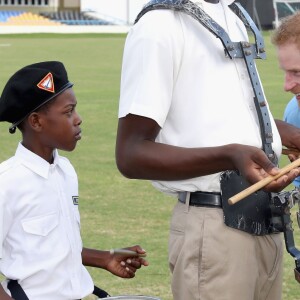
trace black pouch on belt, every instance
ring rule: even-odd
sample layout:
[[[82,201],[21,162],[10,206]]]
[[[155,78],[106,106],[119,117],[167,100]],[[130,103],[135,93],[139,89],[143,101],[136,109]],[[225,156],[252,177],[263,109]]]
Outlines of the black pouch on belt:
[[[238,193],[250,186],[248,182],[236,171],[226,171],[221,174],[220,180],[221,186],[222,204],[224,215],[224,221],[227,226],[250,233],[250,234],[259,236],[279,232],[274,227],[272,223],[272,214],[270,205],[272,201],[271,193],[269,193],[262,191],[258,191],[252,194],[235,204],[231,205],[228,203],[228,199]]]

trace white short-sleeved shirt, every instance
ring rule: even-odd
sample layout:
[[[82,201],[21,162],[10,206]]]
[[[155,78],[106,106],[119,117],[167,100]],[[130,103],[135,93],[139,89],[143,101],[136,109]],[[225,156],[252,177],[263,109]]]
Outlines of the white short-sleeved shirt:
[[[62,157],[55,150],[54,157],[54,163],[50,164],[40,157],[27,149],[20,143],[14,156],[0,165],[0,251],[1,255],[0,264],[0,271],[6,278],[18,280],[30,300],[56,300],[79,299],[93,292],[93,281],[86,269],[82,264],[81,254],[82,250],[82,242],[80,234],[80,217],[78,207],[78,180],[75,170],[67,159]],[[2,284],[8,293],[6,286],[6,280]]]
[[[155,10],[147,13],[131,28],[126,40],[123,59],[119,111],[119,119],[131,113],[153,119],[157,122],[161,129],[156,141],[162,143],[183,147],[211,147],[234,143],[262,147],[258,118],[253,99],[254,94],[245,63],[243,59],[230,59],[225,57],[223,45],[220,40],[211,33],[195,19],[184,13],[171,10]],[[232,41],[244,41],[248,40],[246,29],[239,18],[227,7],[232,1],[221,0],[219,4],[213,4],[200,0],[196,2],[220,25],[225,29]],[[167,193],[175,193],[179,191],[199,191],[216,192],[220,191],[219,177],[220,173],[179,181],[159,181],[153,182],[154,186]],[[273,148],[279,157],[281,150],[281,140],[272,116],[271,123],[274,136]]]

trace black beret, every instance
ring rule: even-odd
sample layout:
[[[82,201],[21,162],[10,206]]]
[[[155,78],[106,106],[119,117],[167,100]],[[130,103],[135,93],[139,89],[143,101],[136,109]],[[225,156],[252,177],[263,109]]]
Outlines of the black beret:
[[[18,71],[9,79],[4,88],[0,100],[0,121],[6,121],[12,123],[9,132],[14,133],[17,125],[21,123],[30,113],[36,110],[71,86],[72,88],[73,84],[69,82],[66,70],[63,64],[57,61],[47,61],[33,64],[26,66]]]

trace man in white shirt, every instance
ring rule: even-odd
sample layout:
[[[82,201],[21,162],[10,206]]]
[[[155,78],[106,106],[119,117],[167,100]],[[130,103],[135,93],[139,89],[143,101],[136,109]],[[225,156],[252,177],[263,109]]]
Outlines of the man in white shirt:
[[[118,168],[126,177],[152,180],[154,186],[162,192],[173,195],[179,199],[174,209],[171,224],[169,244],[169,262],[172,273],[172,289],[174,300],[196,300],[235,299],[268,300],[281,299],[282,271],[282,237],[279,233],[257,236],[225,226],[221,200],[220,173],[227,170],[238,170],[249,183],[254,183],[269,175],[276,175],[279,171],[262,150],[262,141],[259,122],[253,96],[253,91],[245,63],[242,59],[231,59],[225,57],[223,44],[205,27],[189,15],[176,10],[161,9],[150,11],[143,15],[130,31],[125,44],[122,71],[116,156]],[[227,32],[232,41],[248,41],[247,32],[242,22],[228,6],[233,0],[192,0]],[[300,141],[292,140],[290,134],[300,136],[299,130],[270,117],[273,134],[272,147],[277,158],[281,153],[281,140],[287,146],[300,148]],[[265,187],[266,191],[280,191],[296,177],[300,170],[296,169]]]
[[[138,246],[129,248],[138,253],[129,260],[124,256],[115,255],[105,251],[83,248],[80,232],[80,219],[78,207],[79,202],[77,174],[68,159],[60,156],[56,150],[73,151],[81,137],[81,119],[76,110],[77,101],[72,88],[73,84],[69,82],[65,68],[61,62],[50,61],[33,64],[25,67],[18,71],[10,78],[5,86],[0,99],[0,120],[12,123],[10,130],[12,134],[18,127],[22,134],[22,139],[14,156],[0,165],[0,271],[7,278],[0,286],[0,299],[31,300],[61,300],[80,299],[92,293],[94,289],[93,281],[84,265],[103,268],[118,276],[126,278],[134,277],[136,270],[148,262],[138,256],[139,253],[146,253]]]

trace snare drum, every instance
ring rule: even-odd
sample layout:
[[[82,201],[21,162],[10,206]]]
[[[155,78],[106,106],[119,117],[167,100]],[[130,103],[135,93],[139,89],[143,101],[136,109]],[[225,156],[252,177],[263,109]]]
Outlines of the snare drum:
[[[100,300],[100,299],[113,300],[162,300],[156,297],[149,296],[137,295],[121,295],[119,296],[115,296],[104,298],[97,298]]]

